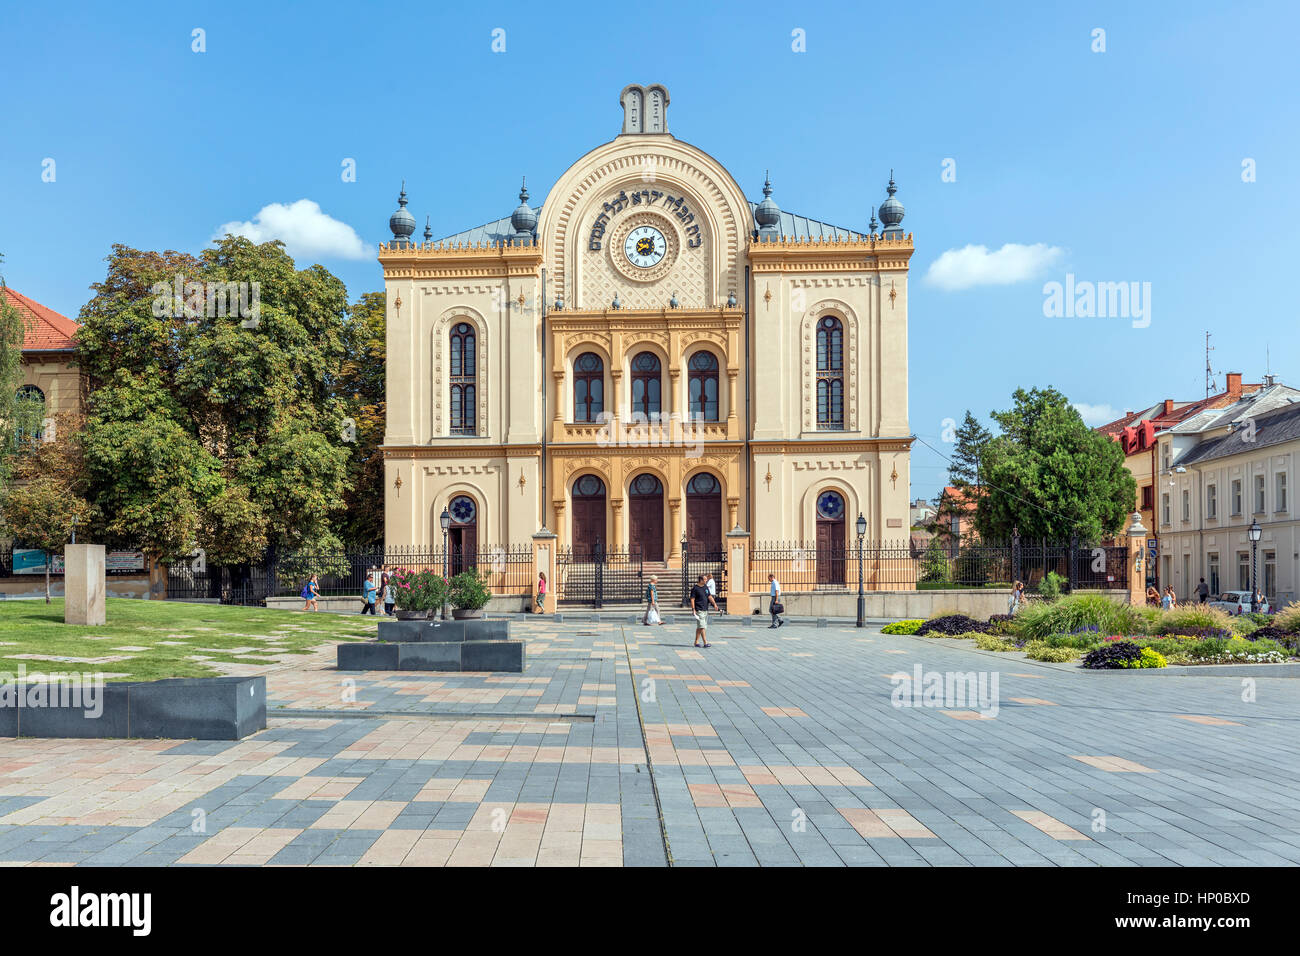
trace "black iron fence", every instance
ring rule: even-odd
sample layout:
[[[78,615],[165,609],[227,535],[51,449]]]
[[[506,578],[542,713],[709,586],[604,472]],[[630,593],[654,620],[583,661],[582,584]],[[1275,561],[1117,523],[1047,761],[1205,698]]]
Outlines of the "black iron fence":
[[[215,566],[196,556],[173,561],[168,569],[168,598],[242,604],[261,604],[269,597],[298,596],[311,576],[315,575],[321,597],[360,597],[366,576],[374,574],[377,585],[383,572],[399,568],[445,573],[451,576],[470,568],[479,569],[493,595],[525,595],[531,593],[533,561],[531,545],[481,546],[471,550],[453,549],[449,552],[416,547],[368,548],[331,552],[281,552],[268,556],[263,565]]]
[[[1129,552],[1125,546],[1097,547],[1077,542],[1062,543],[1017,538],[1009,542],[958,544],[934,541],[920,550],[907,541],[864,543],[861,547],[813,542],[755,542],[750,554],[748,589],[752,592],[768,589],[768,574],[774,575],[784,591],[855,590],[861,578],[864,590],[896,590],[999,587],[1010,588],[1015,580],[1023,581],[1028,591],[1037,590],[1050,573],[1058,575],[1061,592],[1079,589],[1127,589]]]
[[[572,605],[585,605],[597,608],[612,604],[633,604],[642,601],[651,572],[646,569],[641,549],[636,545],[623,550],[607,548],[598,538],[593,544],[560,548],[557,554],[557,572],[556,595],[558,603]]]

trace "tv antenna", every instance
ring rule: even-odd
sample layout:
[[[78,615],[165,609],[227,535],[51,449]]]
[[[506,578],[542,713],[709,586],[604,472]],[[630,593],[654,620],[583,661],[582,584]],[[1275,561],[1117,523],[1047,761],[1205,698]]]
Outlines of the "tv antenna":
[[[1210,332],[1206,330],[1205,337],[1205,398],[1208,399],[1212,394],[1214,387],[1210,356],[1210,352],[1216,349],[1210,345]]]

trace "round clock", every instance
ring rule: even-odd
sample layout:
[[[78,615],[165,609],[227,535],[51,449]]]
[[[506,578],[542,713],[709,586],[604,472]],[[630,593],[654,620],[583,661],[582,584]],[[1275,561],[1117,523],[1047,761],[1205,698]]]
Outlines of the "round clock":
[[[643,225],[631,230],[624,242],[625,257],[633,265],[642,269],[652,268],[662,261],[667,252],[667,242],[662,232],[653,226]]]

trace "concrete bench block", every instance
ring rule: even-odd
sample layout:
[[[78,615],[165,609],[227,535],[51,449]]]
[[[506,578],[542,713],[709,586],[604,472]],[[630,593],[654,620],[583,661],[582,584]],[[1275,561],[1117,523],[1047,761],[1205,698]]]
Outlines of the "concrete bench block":
[[[523,673],[525,669],[525,641],[475,641],[462,644],[462,669],[468,671],[485,671]]]
[[[170,679],[130,685],[129,694],[129,714],[130,736],[140,738],[171,738],[215,740],[239,740],[267,726],[265,677],[218,677]]]
[[[0,699],[0,734],[20,737],[98,739],[102,738],[238,740],[267,727],[265,677],[219,677],[211,678],[180,678],[146,682],[104,683],[98,707],[87,708],[85,698],[75,703],[61,704],[59,683],[49,682],[45,700],[53,706],[17,706],[9,694]],[[28,703],[34,699],[29,685],[21,685]]]
[[[337,646],[337,668],[341,671],[386,670],[398,670],[398,643],[342,643]]]
[[[411,642],[394,645],[397,649],[397,670],[413,670],[458,671],[462,669],[462,655],[467,643],[458,641],[430,642]]]

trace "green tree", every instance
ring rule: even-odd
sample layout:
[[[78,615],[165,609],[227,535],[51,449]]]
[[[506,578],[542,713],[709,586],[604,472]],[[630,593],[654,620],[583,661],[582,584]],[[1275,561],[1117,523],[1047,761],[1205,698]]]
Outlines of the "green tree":
[[[8,479],[10,459],[16,445],[16,435],[19,428],[26,429],[28,423],[19,421],[20,409],[16,394],[22,375],[22,348],[24,340],[25,326],[21,314],[7,298],[4,277],[0,274],[0,482]],[[0,256],[0,265],[4,257]]]
[[[1077,533],[1083,541],[1096,542],[1121,530],[1135,495],[1135,481],[1125,466],[1121,446],[1087,426],[1063,394],[1050,387],[1045,389],[1015,390],[1012,408],[992,416],[1003,432],[987,444],[981,466],[985,492],[979,497],[975,523],[982,538],[1007,538],[1017,528],[1022,536],[1064,540]]]
[[[8,487],[0,495],[0,525],[6,533],[29,546],[42,549],[45,553],[45,600],[50,603],[50,573],[54,557],[61,554],[75,527],[88,527],[94,516],[94,509],[87,501],[72,493],[57,478],[41,477]]]
[[[202,546],[212,561],[239,563],[257,560],[268,545],[279,549],[333,547],[339,541],[331,524],[348,486],[347,469],[350,448],[344,438],[345,403],[337,395],[348,308],[344,284],[319,265],[299,270],[279,242],[258,243],[227,235],[197,257],[175,252],[144,252],[116,244],[108,258],[107,275],[81,313],[82,368],[91,379],[86,451],[94,495],[113,534],[140,544],[159,563]]]
[[[346,408],[349,420],[345,425],[345,439],[349,441],[351,453],[347,468],[347,480],[350,488],[345,497],[346,505],[339,523],[339,534],[347,543],[364,545],[382,541],[384,536],[384,468],[382,455],[379,450],[384,438],[386,411],[385,369],[386,329],[386,298],[383,292],[366,293],[352,306],[344,334],[345,355],[338,379],[337,391]]]
[[[964,490],[980,483],[980,462],[983,451],[992,437],[991,432],[982,426],[968,408],[961,425],[956,432],[954,450],[950,461],[949,480],[953,486]]]

